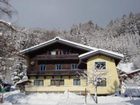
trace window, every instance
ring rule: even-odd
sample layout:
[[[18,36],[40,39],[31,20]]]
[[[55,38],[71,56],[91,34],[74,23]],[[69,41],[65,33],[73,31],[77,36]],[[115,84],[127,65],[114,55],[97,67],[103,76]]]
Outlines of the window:
[[[44,81],[42,80],[34,80],[34,86],[44,86]]]
[[[80,85],[80,79],[73,79],[73,85]]]
[[[64,85],[64,79],[52,79],[51,81],[51,85],[56,86]]]
[[[40,64],[39,66],[39,70],[42,72],[46,70],[46,65],[44,64]]]
[[[76,64],[71,64],[71,69],[73,70],[78,68],[78,65]]]
[[[51,51],[51,55],[56,55],[56,51]]]
[[[66,55],[64,54],[69,54],[69,52],[66,48],[64,51],[63,49],[63,54]]]
[[[106,63],[104,62],[95,62],[95,70],[102,70],[106,69]]]
[[[56,64],[55,66],[55,70],[61,70],[62,69],[62,65],[60,64]]]
[[[106,86],[106,78],[98,78],[98,84],[96,85],[101,86]]]

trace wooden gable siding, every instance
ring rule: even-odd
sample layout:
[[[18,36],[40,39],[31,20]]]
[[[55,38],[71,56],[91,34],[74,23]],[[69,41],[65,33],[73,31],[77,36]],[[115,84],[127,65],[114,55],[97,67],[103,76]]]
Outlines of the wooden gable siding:
[[[79,49],[70,47],[70,46],[65,45],[58,43],[56,43],[45,47],[41,49],[39,49],[36,51],[34,51],[30,53],[28,53],[28,55],[30,63],[28,67],[28,73],[36,73],[37,76],[40,71],[39,70],[39,65],[41,64],[45,64],[46,66],[46,71],[47,73],[53,71],[53,73],[58,72],[54,69],[56,69],[56,64],[62,64],[62,68],[61,72],[67,71],[71,71],[72,70],[71,65],[72,64],[78,64],[79,62],[79,54],[82,54],[86,52],[86,51]],[[51,54],[51,51],[56,51],[56,54]],[[31,65],[32,60],[34,63],[34,65]],[[66,74],[71,74],[71,72],[67,72]],[[86,69],[86,67],[82,68],[79,69]],[[64,72],[63,74],[65,74]]]
[[[74,48],[70,46],[61,44],[59,43],[54,43],[54,44],[47,46],[37,50],[24,54],[28,56],[31,58],[37,57],[35,56],[38,55],[51,55],[51,51],[55,51],[59,54],[56,55],[62,55],[75,54],[79,54],[77,55],[82,54],[88,52],[85,50]]]

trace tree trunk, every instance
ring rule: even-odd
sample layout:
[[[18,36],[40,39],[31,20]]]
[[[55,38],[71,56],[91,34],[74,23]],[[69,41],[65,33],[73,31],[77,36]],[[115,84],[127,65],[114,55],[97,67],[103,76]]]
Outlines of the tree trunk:
[[[97,104],[98,103],[97,92],[97,86],[95,86],[95,103]]]

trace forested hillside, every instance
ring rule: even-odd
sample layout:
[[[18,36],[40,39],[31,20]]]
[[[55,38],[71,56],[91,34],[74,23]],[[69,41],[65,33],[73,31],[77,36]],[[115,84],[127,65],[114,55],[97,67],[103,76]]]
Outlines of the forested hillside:
[[[43,42],[52,38],[56,36],[59,36],[63,38],[77,42],[95,47],[100,48],[106,49],[122,53],[125,55],[124,62],[133,62],[137,63],[137,59],[139,59],[140,61],[140,14],[136,14],[130,13],[127,17],[125,14],[122,18],[114,20],[111,20],[109,24],[104,28],[101,27],[91,21],[89,21],[85,23],[81,23],[77,25],[73,25],[71,28],[71,29],[65,31],[53,30],[52,31],[40,29],[19,29],[23,32],[22,35],[19,31],[18,35],[19,35],[17,39],[19,42],[19,38],[21,39],[20,42],[20,48],[18,49],[23,49],[39,43]],[[25,32],[26,34],[26,35],[24,34]]]
[[[115,20],[111,20],[109,24],[105,27],[103,28],[91,21],[89,21],[85,23],[81,23],[77,25],[73,25],[70,30],[47,30],[38,28],[34,29],[28,29],[26,28],[13,25],[8,25],[4,24],[1,20],[0,25],[0,47],[1,47],[0,51],[0,55],[1,59],[9,58],[15,58],[16,60],[15,56],[19,54],[17,53],[21,50],[37,44],[48,40],[53,38],[57,36],[80,43],[87,45],[93,46],[94,47],[106,49],[122,53],[125,55],[123,62],[134,62],[136,68],[140,68],[140,63],[139,65],[140,57],[140,13],[135,14],[131,13],[129,15],[125,15],[120,18]],[[2,63],[2,59],[0,65],[5,65],[1,66],[0,70],[3,71],[2,67],[7,67],[7,70],[9,70],[8,66],[5,66],[9,63]]]

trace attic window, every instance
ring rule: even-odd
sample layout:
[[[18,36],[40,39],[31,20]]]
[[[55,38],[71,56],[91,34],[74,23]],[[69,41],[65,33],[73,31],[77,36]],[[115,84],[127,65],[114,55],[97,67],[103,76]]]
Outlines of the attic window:
[[[56,55],[56,51],[51,51],[51,55]]]
[[[106,62],[95,62],[95,70],[105,70],[106,68]]]

